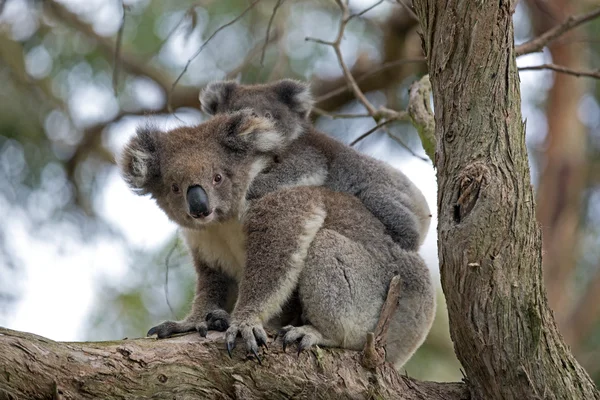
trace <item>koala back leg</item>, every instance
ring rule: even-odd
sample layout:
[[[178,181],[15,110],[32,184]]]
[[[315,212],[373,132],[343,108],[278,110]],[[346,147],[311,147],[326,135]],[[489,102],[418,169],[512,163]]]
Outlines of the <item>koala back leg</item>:
[[[402,280],[402,284],[396,312],[390,323],[386,343],[386,359],[394,364],[397,369],[405,364],[424,341],[430,329],[434,319],[436,306],[435,291],[429,272],[424,262],[419,255],[415,253],[398,250],[395,255],[396,261],[389,266],[390,270],[397,269]]]
[[[372,274],[371,269],[379,269],[369,253],[364,249],[362,245],[333,230],[324,228],[317,234],[309,251],[299,281],[299,291],[304,318],[320,335],[313,335],[318,339],[316,344],[354,349],[361,349],[366,339],[366,333],[375,327],[385,296],[387,286],[376,279],[378,274]]]

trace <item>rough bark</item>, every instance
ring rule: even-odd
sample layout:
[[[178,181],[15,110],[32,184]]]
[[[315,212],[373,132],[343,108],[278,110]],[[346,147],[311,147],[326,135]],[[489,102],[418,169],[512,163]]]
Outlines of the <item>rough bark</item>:
[[[519,79],[515,61],[512,19],[516,1],[491,2],[467,0],[419,0],[414,2],[420,20],[433,90],[437,144],[435,161],[438,183],[438,236],[442,286],[447,299],[451,334],[458,358],[463,364],[472,394],[479,399],[600,399],[593,383],[562,341],[548,305],[542,281],[540,229],[535,217],[535,203],[531,185],[520,104]]]
[[[272,345],[263,358],[263,365],[259,365],[253,360],[244,361],[242,351],[237,348],[232,359],[227,356],[222,335],[217,334],[205,340],[194,334],[162,340],[144,339],[88,343],[59,343],[38,336],[0,328],[0,399],[245,399],[430,399],[449,400],[470,399],[465,384],[451,383],[419,382],[399,374],[389,365],[384,365],[373,372],[360,367],[358,352],[322,349],[301,354],[284,354],[278,344]]]

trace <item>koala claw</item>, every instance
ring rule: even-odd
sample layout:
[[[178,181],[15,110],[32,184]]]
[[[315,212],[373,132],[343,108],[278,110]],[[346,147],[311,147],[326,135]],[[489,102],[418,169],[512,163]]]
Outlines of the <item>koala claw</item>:
[[[258,361],[259,364],[262,365],[262,362],[260,356],[259,358],[259,354],[255,351],[257,350],[252,349],[252,352]]]
[[[235,346],[235,341],[231,343],[228,341],[226,344],[227,349],[229,357],[232,358],[232,351]]]
[[[244,342],[245,342],[248,353],[252,353],[256,357],[260,364],[263,364],[258,354],[259,346],[266,346],[267,336],[265,331],[260,323],[246,323],[248,322],[237,323],[233,322],[227,330],[226,333],[226,342],[228,351],[230,354],[235,345],[236,336],[241,335]]]

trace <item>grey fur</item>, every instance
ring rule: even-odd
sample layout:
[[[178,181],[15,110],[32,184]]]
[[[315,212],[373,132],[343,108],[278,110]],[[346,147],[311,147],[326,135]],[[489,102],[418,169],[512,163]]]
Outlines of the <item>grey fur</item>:
[[[346,145],[314,129],[307,120],[312,103],[309,87],[304,83],[287,79],[273,83],[261,85],[240,85],[233,81],[217,82],[208,85],[199,97],[204,111],[212,115],[250,108],[259,115],[272,117],[278,131],[284,134],[286,143],[292,143],[279,158],[281,162],[275,165],[266,173],[260,175],[254,182],[249,193],[250,198],[257,198],[278,188],[299,185],[321,185],[335,191],[347,193],[359,198],[367,209],[382,222],[393,239],[405,249],[417,250],[425,238],[431,221],[431,214],[425,198],[418,188],[401,172],[380,161],[360,153]]]
[[[276,190],[246,203],[248,191],[257,174],[278,167],[274,161],[286,146],[270,121],[247,112],[239,112],[229,115],[221,114],[194,128],[181,128],[168,132],[152,132],[152,146],[147,146],[149,132],[142,131],[126,146],[120,165],[126,181],[139,193],[150,193],[169,217],[184,228],[184,236],[192,254],[198,275],[197,293],[190,315],[182,321],[166,321],[148,332],[163,337],[195,329],[204,335],[208,329],[224,330],[228,326],[226,340],[229,345],[240,334],[248,351],[258,354],[258,347],[267,341],[263,326],[284,327],[299,317],[303,325],[285,328],[284,344],[299,340],[300,350],[316,344],[357,349],[363,346],[367,332],[374,329],[392,277],[398,274],[402,280],[400,304],[391,326],[387,346],[387,358],[399,367],[408,359],[425,338],[433,320],[435,305],[434,289],[426,266],[416,253],[403,249],[386,234],[386,228],[354,197],[319,187],[293,187]],[[184,193],[190,185],[201,185],[207,193],[212,213],[207,218],[195,219],[188,216]],[[230,317],[226,299],[234,296],[237,282],[237,301]],[[224,176],[217,186],[213,179],[216,172]],[[175,194],[171,188],[174,183],[182,188]],[[281,310],[292,310],[287,321]]]

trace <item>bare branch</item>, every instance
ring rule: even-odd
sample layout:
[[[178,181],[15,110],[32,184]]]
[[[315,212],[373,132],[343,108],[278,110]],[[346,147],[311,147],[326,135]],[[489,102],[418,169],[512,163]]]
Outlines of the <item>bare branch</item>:
[[[165,259],[165,273],[164,292],[165,300],[173,318],[177,318],[176,314],[170,302],[169,297],[169,290],[168,286],[169,280],[170,260],[174,252],[178,246],[179,240],[179,235],[176,233],[174,242]]]
[[[277,2],[274,7],[266,29],[266,35],[264,43],[262,50],[261,57],[260,61],[261,67],[264,66],[264,59],[267,47],[269,43],[269,39],[271,27],[278,9],[285,0],[277,0]]]
[[[113,73],[113,77],[112,81],[114,93],[116,97],[118,93],[118,80],[120,65],[120,53],[122,45],[124,26],[125,26],[126,12],[126,8],[123,2],[121,2],[122,10],[123,14],[121,24],[118,31],[115,48],[114,59]]]
[[[247,12],[248,12],[257,4],[262,0],[254,0],[243,12],[232,20],[217,28],[191,57],[187,60],[186,64],[181,72],[177,77],[171,86],[167,96],[167,109],[172,113],[171,100],[171,96],[175,88],[180,80],[187,71],[191,63],[202,51],[219,32],[243,18]]]
[[[386,299],[382,307],[379,319],[374,332],[367,332],[367,339],[363,349],[361,363],[365,368],[374,369],[384,364],[385,360],[385,347],[387,340],[387,334],[391,320],[397,309],[401,290],[401,279],[399,275],[395,275],[391,280]]]
[[[429,159],[428,157],[424,157],[419,155],[412,150],[401,138],[396,135],[392,133],[388,126],[387,126],[382,127],[382,128],[390,138],[397,142],[399,144],[407,151],[413,156],[423,161],[428,161]]]
[[[353,146],[381,128],[386,125],[390,123],[396,121],[394,120],[383,120],[385,121],[379,123],[375,126],[363,134],[361,135],[350,143],[349,146]]]
[[[356,17],[360,17],[361,16],[378,6],[385,1],[383,0],[381,0],[379,1],[359,12],[360,13],[353,14],[349,16],[348,21]]]
[[[397,60],[389,62],[384,63],[380,66],[365,73],[356,78],[357,84],[373,76],[392,68],[400,66],[411,63],[424,63],[427,61],[426,57],[420,57],[418,58]],[[345,92],[350,89],[346,86],[329,92],[323,95],[316,98],[316,102],[319,103]]]
[[[264,44],[259,43],[253,47],[246,55],[246,56],[238,66],[231,70],[227,73],[225,79],[227,80],[232,79],[238,74],[243,71],[254,58],[262,51]],[[269,36],[269,41],[267,45],[279,39],[281,35],[280,35],[278,30],[275,30],[274,34]]]
[[[311,111],[318,115],[323,116],[325,116],[334,119],[344,119],[365,118],[369,118],[372,116],[369,114],[352,114],[334,113],[330,113],[322,109],[315,107],[313,107]]]
[[[92,26],[81,21],[76,14],[72,13],[59,3],[52,0],[43,3],[47,9],[53,16],[96,42],[99,48],[104,54],[106,58],[110,59],[114,57],[115,44],[113,40],[98,35],[94,30]],[[166,90],[169,86],[170,80],[168,76],[162,71],[151,66],[145,61],[133,55],[121,51],[120,56],[121,66],[131,74],[146,76],[153,80]]]
[[[577,27],[582,24],[592,20],[600,16],[600,7],[587,13],[569,17],[565,22],[549,30],[543,34],[527,42],[517,46],[515,46],[515,51],[517,56],[540,51],[547,45],[565,33]]]
[[[542,65],[519,67],[519,71],[540,70],[551,70],[560,73],[562,73],[578,77],[587,77],[596,79],[600,79],[600,70],[593,71],[579,70],[558,65],[554,64],[542,64]]]

